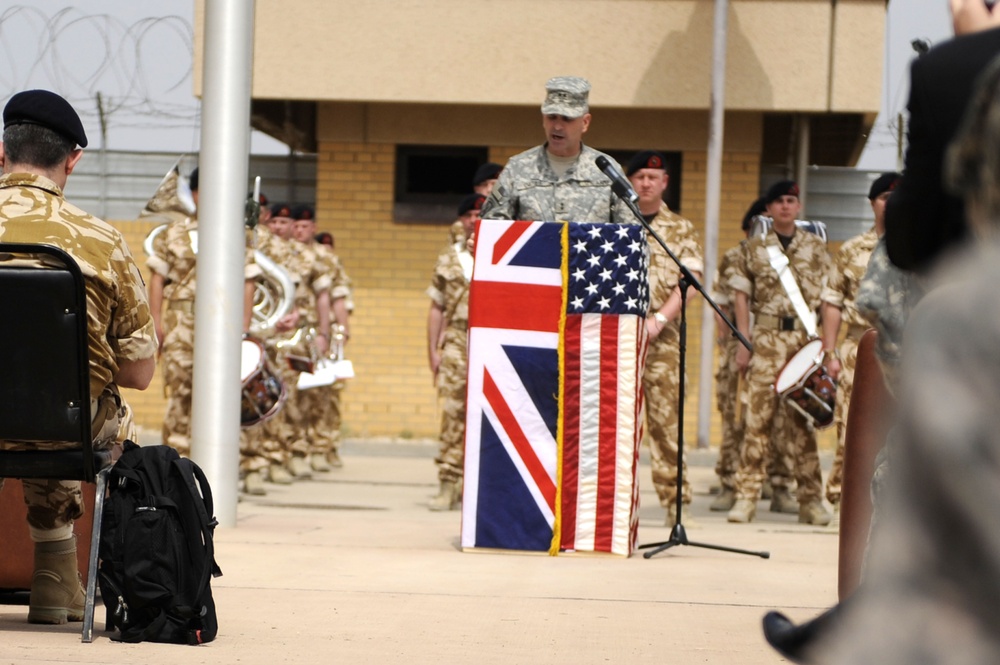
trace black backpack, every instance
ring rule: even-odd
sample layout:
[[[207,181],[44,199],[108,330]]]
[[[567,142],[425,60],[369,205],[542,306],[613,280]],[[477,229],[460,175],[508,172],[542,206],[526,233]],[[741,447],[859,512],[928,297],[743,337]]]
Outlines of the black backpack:
[[[102,598],[108,610],[108,629],[117,628],[121,635],[111,638],[124,642],[148,641],[187,644],[199,644],[213,641],[218,631],[216,612],[210,586],[211,577],[222,575],[214,557],[213,534],[216,525],[211,490],[203,472],[193,461],[180,457],[174,449],[164,445],[142,447],[126,440],[123,454],[111,469],[101,531],[99,579]]]

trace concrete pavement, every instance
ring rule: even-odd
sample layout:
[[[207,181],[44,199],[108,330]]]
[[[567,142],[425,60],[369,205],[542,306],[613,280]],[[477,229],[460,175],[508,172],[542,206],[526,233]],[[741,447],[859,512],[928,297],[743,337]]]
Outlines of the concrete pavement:
[[[345,467],[287,487],[270,485],[267,497],[244,498],[238,509],[238,526],[216,532],[217,558],[225,574],[212,583],[221,627],[217,641],[201,647],[114,643],[103,632],[103,607],[98,606],[98,637],[92,645],[79,643],[79,623],[52,627],[27,625],[24,605],[0,605],[0,664],[131,663],[144,665],[322,663],[615,663],[652,662],[756,665],[786,662],[762,639],[761,618],[768,609],[779,609],[798,622],[815,616],[836,601],[837,536],[831,532],[797,523],[796,516],[769,513],[763,501],[754,524],[727,525],[724,514],[708,512],[715,451],[693,451],[688,460],[695,496],[689,540],[770,552],[770,559],[689,547],[676,547],[653,558],[462,553],[459,548],[459,512],[431,513],[425,504],[437,487],[431,444],[347,442],[344,453]],[[640,544],[667,539],[664,515],[651,488],[649,463],[641,464]]]

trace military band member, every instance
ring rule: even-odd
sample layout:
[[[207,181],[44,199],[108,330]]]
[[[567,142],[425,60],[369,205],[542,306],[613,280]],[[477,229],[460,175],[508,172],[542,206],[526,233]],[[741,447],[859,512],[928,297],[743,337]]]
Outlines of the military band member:
[[[679,374],[679,327],[681,300],[680,269],[651,236],[649,265],[650,307],[646,322],[650,343],[642,376],[651,459],[653,484],[662,506],[667,510],[666,526],[673,526],[678,520],[676,501],[678,473],[678,392],[682,378]],[[645,219],[678,259],[699,279],[704,268],[702,254],[693,223],[669,210],[663,200],[669,181],[664,154],[653,150],[645,150],[635,154],[628,164],[626,174],[639,197],[638,206]],[[692,497],[685,464],[682,502],[686,507],[690,505]],[[694,288],[688,287],[689,295],[695,293]]]
[[[429,508],[435,511],[456,509],[460,503],[463,472],[466,410],[468,310],[468,296],[473,264],[473,258],[469,244],[485,198],[479,194],[470,194],[459,204],[458,215],[464,226],[465,237],[449,246],[439,255],[430,286],[426,291],[431,300],[427,324],[428,361],[442,404],[441,426],[439,451],[435,461],[438,467],[439,494],[430,501]]]
[[[3,110],[3,141],[0,145],[0,241],[51,245],[64,250],[79,264],[85,279],[90,375],[89,387],[95,448],[110,449],[128,428],[128,411],[119,394],[119,387],[145,390],[155,371],[156,338],[155,329],[140,273],[122,234],[111,226],[77,208],[63,199],[63,188],[81,158],[88,141],[78,114],[64,98],[46,90],[30,90],[13,95]],[[83,620],[85,596],[79,577],[73,522],[85,513],[79,481],[23,479],[23,486],[30,536],[34,544],[34,560],[27,620],[32,623],[57,624]],[[53,448],[59,444],[29,444],[0,441],[2,449]],[[16,386],[29,391],[32,386]],[[8,320],[3,325],[18,325]]]
[[[762,237],[750,238],[741,255],[739,263],[730,280],[738,329],[753,345],[753,354],[741,345],[736,352],[736,366],[746,376],[748,395],[743,447],[735,482],[736,503],[726,516],[730,522],[751,522],[754,518],[766,471],[768,446],[778,409],[785,410],[785,432],[775,433],[777,442],[788,447],[796,462],[800,522],[826,526],[831,517],[822,504],[822,480],[814,428],[799,414],[790,412],[771,387],[784,364],[808,341],[807,324],[797,313],[792,299],[779,277],[775,262],[785,262],[800,291],[808,317],[813,318],[820,305],[820,296],[829,270],[830,260],[823,241],[813,234],[796,229],[795,221],[801,209],[798,185],[792,181],[781,181],[770,188],[765,196],[767,212],[773,221],[772,230]]]
[[[507,219],[550,221],[636,223],[630,209],[612,192],[611,182],[594,163],[602,155],[614,165],[614,159],[583,144],[582,139],[590,124],[589,101],[590,82],[578,77],[555,77],[546,83],[547,96],[541,107],[542,123],[546,138],[544,144],[512,157],[504,168],[483,207],[483,219]]]

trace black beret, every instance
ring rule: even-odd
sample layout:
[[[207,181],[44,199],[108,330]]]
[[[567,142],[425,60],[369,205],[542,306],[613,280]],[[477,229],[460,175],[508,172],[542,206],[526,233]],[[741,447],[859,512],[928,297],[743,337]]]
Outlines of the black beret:
[[[277,217],[292,218],[292,212],[290,207],[288,204],[280,203],[272,205],[271,210],[272,217]]]
[[[769,204],[783,196],[789,195],[798,198],[800,194],[798,184],[791,180],[784,180],[776,183],[769,188],[764,196],[764,200],[765,204]]]
[[[481,194],[474,193],[466,196],[459,205],[457,213],[459,217],[472,210],[479,210],[481,209],[486,197]]]
[[[313,208],[306,205],[298,205],[291,210],[291,217],[296,220],[315,220]]]
[[[258,203],[263,207],[267,207],[269,205],[269,201],[262,191],[259,194],[259,199]],[[254,194],[252,190],[247,194],[248,198],[252,198]]]
[[[488,162],[479,166],[476,171],[473,180],[473,186],[479,185],[487,180],[496,179],[499,175],[503,167],[500,165],[492,162]]]
[[[626,176],[630,177],[639,170],[648,168],[666,170],[666,159],[663,153],[655,150],[644,150],[635,154],[628,163],[626,170]]]
[[[899,172],[884,172],[871,185],[868,196],[869,200],[874,200],[884,192],[894,190],[902,176]]]
[[[748,209],[745,214],[742,221],[741,228],[744,231],[749,231],[754,217],[766,213],[766,206],[763,196],[754,201]]]
[[[22,124],[33,124],[47,128],[74,142],[81,147],[87,147],[88,141],[81,120],[71,105],[62,97],[55,93],[45,90],[30,90],[17,93],[9,100],[3,112],[4,127]]]
[[[195,167],[192,171],[188,178],[189,182],[189,187],[192,192],[199,191],[199,168]]]

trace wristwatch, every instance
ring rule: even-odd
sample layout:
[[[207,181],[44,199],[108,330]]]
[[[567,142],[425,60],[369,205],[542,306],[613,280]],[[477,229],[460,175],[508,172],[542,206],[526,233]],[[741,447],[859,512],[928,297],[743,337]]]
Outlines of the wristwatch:
[[[669,319],[659,311],[653,312],[653,318],[663,326],[665,326],[669,323]]]

